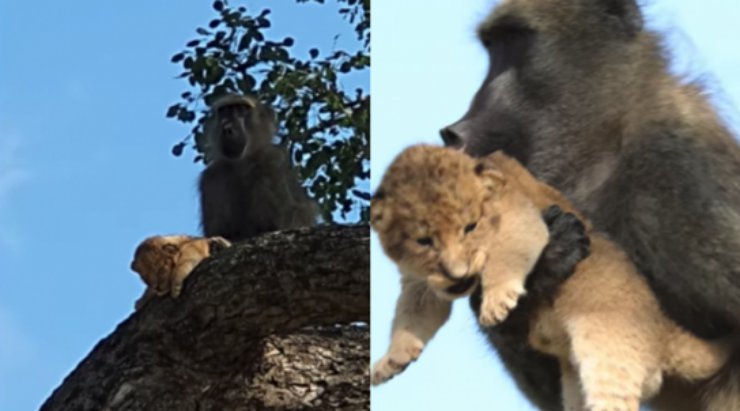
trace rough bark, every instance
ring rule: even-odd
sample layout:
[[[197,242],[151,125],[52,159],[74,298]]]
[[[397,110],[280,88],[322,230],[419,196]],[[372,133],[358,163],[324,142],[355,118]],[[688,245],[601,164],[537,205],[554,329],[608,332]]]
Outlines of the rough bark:
[[[226,249],[200,264],[187,280],[183,293],[177,300],[166,297],[153,300],[120,324],[112,334],[102,340],[53,393],[41,410],[228,410],[339,409],[356,410],[369,409],[369,331],[367,325],[369,318],[369,234],[367,226],[345,227],[333,226],[271,234]]]

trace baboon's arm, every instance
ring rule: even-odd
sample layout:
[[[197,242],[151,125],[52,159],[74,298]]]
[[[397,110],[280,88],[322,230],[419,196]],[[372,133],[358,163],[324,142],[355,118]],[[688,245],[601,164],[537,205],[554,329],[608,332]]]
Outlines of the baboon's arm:
[[[552,205],[543,211],[543,218],[549,232],[549,240],[532,272],[527,279],[526,289],[528,294],[527,300],[552,300],[559,286],[573,274],[578,263],[587,257],[590,252],[590,241],[584,225],[574,214],[566,212],[556,205]]]
[[[232,198],[233,194],[226,195],[232,192],[233,188],[229,184],[232,180],[221,177],[222,171],[215,167],[208,168],[202,173],[199,184],[200,188],[200,204],[202,220],[201,222],[203,234],[207,237],[214,236],[220,236],[234,240],[240,238],[237,236],[239,227],[235,223],[237,210],[234,209]]]

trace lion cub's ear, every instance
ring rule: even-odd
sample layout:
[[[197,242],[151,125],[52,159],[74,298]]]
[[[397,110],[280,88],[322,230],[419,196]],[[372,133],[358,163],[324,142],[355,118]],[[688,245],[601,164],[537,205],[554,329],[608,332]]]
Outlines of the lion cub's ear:
[[[476,164],[474,170],[475,174],[480,177],[483,184],[489,191],[496,193],[500,191],[506,184],[506,179],[503,173],[499,170],[490,162],[485,161],[481,161]]]
[[[162,246],[162,251],[163,251],[168,255],[172,256],[178,254],[179,252],[179,248],[177,245],[168,243]]]
[[[370,217],[370,225],[378,231],[383,231],[389,228],[390,220],[391,220],[389,207],[387,207],[387,202],[386,193],[380,188],[373,196],[371,200]]]

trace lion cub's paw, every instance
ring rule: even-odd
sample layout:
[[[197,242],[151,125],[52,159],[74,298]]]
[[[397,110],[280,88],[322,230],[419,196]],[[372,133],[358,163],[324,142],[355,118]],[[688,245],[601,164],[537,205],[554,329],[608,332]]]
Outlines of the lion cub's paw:
[[[231,247],[232,243],[224,238],[220,236],[215,236],[207,238],[210,248],[212,252],[218,252],[223,250],[223,249]]]
[[[423,349],[423,343],[420,341],[407,341],[402,346],[392,347],[387,354],[382,357],[373,367],[371,375],[371,381],[372,385],[378,385],[386,382],[403,371],[414,361],[419,357]]]
[[[510,311],[515,308],[520,297],[526,293],[523,283],[516,281],[507,283],[483,290],[482,302],[480,310],[479,321],[482,326],[493,326],[501,323],[506,319]]]

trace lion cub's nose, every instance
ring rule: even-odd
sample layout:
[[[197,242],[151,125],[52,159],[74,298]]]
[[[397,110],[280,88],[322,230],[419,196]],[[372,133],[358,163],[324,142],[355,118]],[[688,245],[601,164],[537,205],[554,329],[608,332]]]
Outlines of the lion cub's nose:
[[[468,264],[462,261],[455,261],[451,262],[444,262],[444,269],[447,275],[453,279],[460,279],[465,277],[468,273]]]

